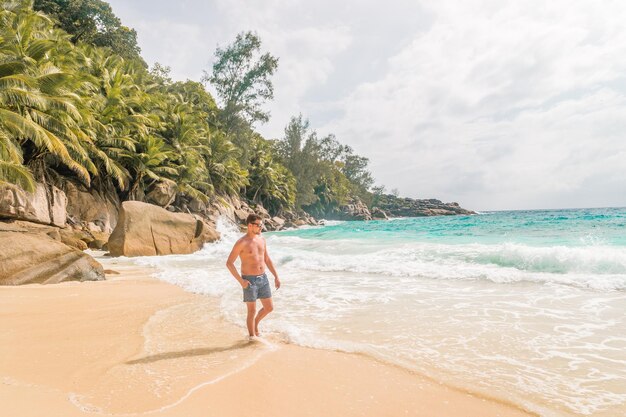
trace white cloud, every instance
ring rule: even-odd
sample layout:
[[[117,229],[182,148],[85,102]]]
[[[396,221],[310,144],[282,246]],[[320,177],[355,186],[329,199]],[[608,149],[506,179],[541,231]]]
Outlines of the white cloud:
[[[389,71],[382,79],[360,85],[351,95],[340,99],[346,116],[326,126],[371,158],[376,177],[391,187],[399,186],[402,193],[419,197],[437,197],[447,200],[459,200],[467,206],[479,209],[553,206],[554,195],[567,195],[569,205],[626,204],[626,172],[618,155],[626,156],[625,123],[626,96],[611,86],[626,71],[626,34],[621,27],[626,10],[620,3],[613,3],[603,10],[585,2],[511,3],[506,7],[500,2],[442,2],[431,8],[436,19],[428,32],[418,34],[406,48],[389,60]],[[621,194],[606,195],[602,201],[588,200],[582,187],[591,178],[601,181],[608,177],[624,186]],[[578,200],[570,198],[573,192],[578,194]]]
[[[190,79],[198,81],[202,75],[202,70],[206,65],[210,49],[202,40],[204,36],[203,29],[196,25],[178,23],[163,19],[153,21],[140,20],[134,25],[142,39],[142,55],[150,65],[158,62],[171,68],[171,75],[173,79],[181,80]]]
[[[270,34],[266,34],[263,38],[268,40],[268,50],[276,51],[276,55],[280,57],[278,74],[275,79],[276,87],[275,99],[269,106],[273,116],[267,126],[263,126],[261,130],[269,135],[280,133],[291,117],[301,113],[306,113],[307,109],[302,100],[307,93],[317,85],[323,84],[334,70],[333,58],[350,46],[351,36],[348,29],[344,27],[336,28],[307,28]]]
[[[338,139],[353,146],[357,152],[370,158],[374,176],[389,188],[399,187],[402,195],[458,201],[464,206],[479,209],[614,205],[626,205],[626,173],[623,162],[626,155],[626,70],[626,4],[618,1],[506,1],[502,0],[432,1],[397,0],[381,4],[377,1],[315,2],[272,0],[260,3],[249,0],[182,1],[177,9],[166,2],[139,0],[130,2],[110,2],[126,24],[137,29],[146,57],[172,67],[175,78],[199,78],[202,70],[208,68],[214,46],[231,42],[237,33],[248,29],[259,33],[266,49],[281,59],[275,81],[275,100],[268,106],[273,116],[269,124],[258,128],[268,137],[279,137],[290,116],[302,112],[322,134],[336,132]]]

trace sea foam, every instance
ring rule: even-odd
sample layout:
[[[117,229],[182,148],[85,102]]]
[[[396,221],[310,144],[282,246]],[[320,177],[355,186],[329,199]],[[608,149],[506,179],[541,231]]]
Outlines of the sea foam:
[[[360,244],[352,242],[352,250],[341,250],[342,242],[332,242],[333,250],[329,254],[327,241],[312,242],[304,240],[300,243],[292,237],[274,239],[274,252],[279,255],[278,261],[282,265],[297,269],[327,272],[350,272],[364,274],[376,274],[388,276],[405,276],[444,279],[485,279],[500,283],[525,281],[574,285],[601,290],[626,290],[626,248],[601,246],[571,247],[560,246],[540,247],[509,243],[489,245],[480,244],[450,245],[431,243],[416,243],[393,246],[385,245],[379,248],[368,247],[367,243]]]

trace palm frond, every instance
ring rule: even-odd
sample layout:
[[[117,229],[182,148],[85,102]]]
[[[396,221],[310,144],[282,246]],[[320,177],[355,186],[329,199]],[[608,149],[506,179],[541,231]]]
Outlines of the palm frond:
[[[15,61],[4,62],[0,63],[0,77],[2,77],[21,74],[25,71],[26,67],[23,62]]]
[[[45,54],[51,50],[55,45],[55,41],[48,39],[41,39],[39,40],[35,40],[30,43],[26,49],[25,52],[29,57],[37,61],[43,58]]]
[[[14,184],[19,186],[26,191],[33,192],[35,191],[36,184],[33,176],[29,169],[20,163],[2,160],[0,158],[0,184],[5,183]]]

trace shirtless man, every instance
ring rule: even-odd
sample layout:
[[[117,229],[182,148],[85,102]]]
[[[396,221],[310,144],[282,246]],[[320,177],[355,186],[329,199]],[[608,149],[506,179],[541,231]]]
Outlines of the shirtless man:
[[[279,289],[281,284],[271,259],[268,254],[265,240],[261,235],[262,224],[260,216],[251,213],[246,219],[247,233],[235,243],[226,263],[227,268],[243,288],[243,299],[247,307],[247,326],[250,338],[259,335],[258,325],[261,320],[274,309],[269,282],[265,271],[267,266],[275,278],[275,288]],[[241,257],[241,277],[234,263],[237,257]],[[261,300],[262,306],[255,318],[257,298]]]

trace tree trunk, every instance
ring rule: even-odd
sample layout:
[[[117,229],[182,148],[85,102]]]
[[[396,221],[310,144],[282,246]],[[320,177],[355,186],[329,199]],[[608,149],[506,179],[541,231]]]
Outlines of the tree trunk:
[[[129,196],[129,200],[134,201],[136,200],[136,193],[137,189],[141,182],[143,175],[144,174],[140,174],[137,178],[130,190],[129,193],[128,198]]]

